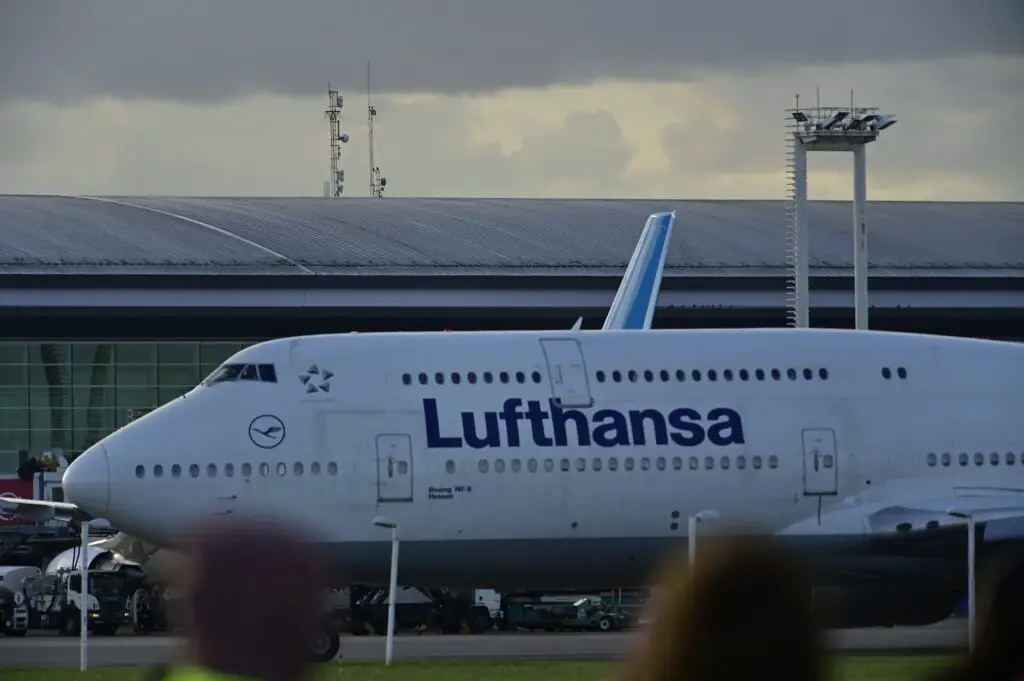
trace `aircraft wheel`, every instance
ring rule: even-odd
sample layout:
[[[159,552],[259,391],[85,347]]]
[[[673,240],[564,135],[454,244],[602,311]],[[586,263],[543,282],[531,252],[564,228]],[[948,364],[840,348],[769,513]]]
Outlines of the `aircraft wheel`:
[[[314,662],[321,663],[329,662],[333,660],[337,657],[340,650],[340,636],[334,631],[323,630],[319,632],[311,648],[311,655]]]

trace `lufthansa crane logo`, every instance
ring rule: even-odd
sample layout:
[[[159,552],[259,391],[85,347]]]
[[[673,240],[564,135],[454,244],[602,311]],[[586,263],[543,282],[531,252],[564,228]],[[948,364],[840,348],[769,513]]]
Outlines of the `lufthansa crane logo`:
[[[286,430],[282,421],[274,415],[265,414],[258,416],[251,421],[248,431],[249,437],[253,444],[263,449],[272,449],[280,445],[285,438]]]

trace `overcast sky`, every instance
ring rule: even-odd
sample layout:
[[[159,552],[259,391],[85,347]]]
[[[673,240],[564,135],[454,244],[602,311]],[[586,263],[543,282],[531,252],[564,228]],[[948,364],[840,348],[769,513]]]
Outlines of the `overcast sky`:
[[[797,92],[810,104],[819,85],[823,104],[858,104],[896,112],[901,120],[869,150],[869,196],[881,199],[1024,200],[1024,3],[1019,0],[706,0],[180,0],[0,0],[0,193],[319,195],[328,170],[328,128],[323,118],[328,80],[346,95],[345,126],[352,139],[343,152],[347,194],[368,195],[365,61],[372,60],[377,118],[376,154],[392,196],[617,196],[702,198],[778,198],[785,194],[785,110]],[[850,155],[817,155],[811,159],[811,198],[850,198]]]

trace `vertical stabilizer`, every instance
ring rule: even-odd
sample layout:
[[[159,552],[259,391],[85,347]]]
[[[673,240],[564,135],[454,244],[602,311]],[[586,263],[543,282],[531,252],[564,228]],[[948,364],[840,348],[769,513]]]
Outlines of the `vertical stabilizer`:
[[[676,216],[674,211],[669,213],[654,213],[648,219],[602,328],[603,330],[624,329],[646,330],[651,327],[659,293],[670,239]]]

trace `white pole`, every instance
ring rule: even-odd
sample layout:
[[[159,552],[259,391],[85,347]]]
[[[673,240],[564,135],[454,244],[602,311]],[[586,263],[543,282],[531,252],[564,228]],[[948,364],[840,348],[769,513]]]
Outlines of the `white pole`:
[[[976,586],[975,573],[975,559],[976,555],[975,534],[975,521],[973,515],[968,515],[966,519],[967,523],[968,541],[967,545],[968,561],[968,622],[969,650],[973,651],[975,638],[976,607],[975,590]]]
[[[866,201],[866,144],[854,144],[854,191],[853,214],[854,248],[854,286],[855,308],[855,329],[864,330],[869,329],[868,312],[868,275],[867,234],[865,217]]]
[[[795,204],[794,208],[796,247],[795,281],[796,292],[796,328],[809,328],[809,248],[807,150],[799,136],[794,134],[794,187]]]
[[[391,666],[393,659],[394,640],[395,630],[395,611],[397,595],[397,585],[398,567],[399,547],[398,526],[392,527],[392,544],[390,574],[390,581],[388,615],[388,628],[386,642],[386,657],[385,662],[386,666]]]
[[[89,532],[90,522],[81,522],[81,544],[80,575],[81,587],[79,596],[80,624],[80,671],[85,672],[87,668],[88,611],[89,594],[88,579],[88,569],[89,565],[88,552]]]
[[[693,567],[696,560],[697,525],[698,526],[699,519],[697,515],[690,515],[688,521],[688,541],[689,565]]]

